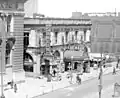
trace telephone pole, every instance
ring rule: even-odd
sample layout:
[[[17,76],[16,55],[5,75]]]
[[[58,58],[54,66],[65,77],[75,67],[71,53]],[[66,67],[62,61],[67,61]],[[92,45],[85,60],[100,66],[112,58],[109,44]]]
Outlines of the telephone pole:
[[[103,48],[102,50],[103,47],[101,45],[101,58],[100,69],[99,78],[100,76],[99,81],[99,86],[98,84],[99,90],[99,98],[101,98],[102,86],[102,73],[103,75],[102,66],[102,56]]]
[[[0,98],[5,98],[4,93],[3,87],[4,89],[3,85],[4,86],[3,76],[5,71],[5,59],[6,45],[6,37],[5,24],[5,16],[3,16],[3,18],[0,22],[0,32],[1,34],[0,35],[2,39],[1,48],[0,46],[1,50],[0,51],[1,55],[0,53],[1,57],[1,69],[0,67],[1,71],[0,69],[1,73],[1,94]]]

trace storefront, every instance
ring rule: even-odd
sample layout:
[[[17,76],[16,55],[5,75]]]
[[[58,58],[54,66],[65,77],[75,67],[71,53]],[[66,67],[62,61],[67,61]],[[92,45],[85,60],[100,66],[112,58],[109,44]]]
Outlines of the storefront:
[[[89,68],[90,70],[89,61],[89,57],[87,56],[81,55],[81,51],[75,51],[67,50],[69,51],[65,51],[64,56],[65,67],[65,71],[68,71],[71,65],[72,70],[75,70],[81,72],[90,72]]]

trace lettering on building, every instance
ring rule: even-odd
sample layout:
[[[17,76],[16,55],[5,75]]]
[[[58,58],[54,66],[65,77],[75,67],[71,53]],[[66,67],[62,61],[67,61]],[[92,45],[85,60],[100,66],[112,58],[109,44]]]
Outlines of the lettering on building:
[[[7,2],[2,2],[4,3],[0,3],[0,10],[24,10],[24,4],[23,3],[19,3]]]

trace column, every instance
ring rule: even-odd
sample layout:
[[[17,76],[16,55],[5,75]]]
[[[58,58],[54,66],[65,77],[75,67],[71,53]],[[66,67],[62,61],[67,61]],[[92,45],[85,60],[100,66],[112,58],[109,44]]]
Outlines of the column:
[[[45,38],[43,38],[44,35],[42,31],[41,32],[40,34],[41,38],[41,45],[42,47],[45,46],[44,41]]]
[[[58,32],[58,33],[57,37],[58,35],[57,40],[58,41],[57,44],[60,45],[61,43],[61,38],[62,40],[61,36],[61,32]]]
[[[40,74],[40,55],[33,56],[36,58],[34,58],[36,65],[35,63],[33,67],[34,71],[33,69],[34,73],[39,74]],[[35,61],[35,59],[36,59],[36,60]]]
[[[29,36],[29,46],[32,47],[36,47],[36,34],[35,30],[31,30]]]
[[[40,31],[38,30],[36,30],[35,34],[36,32],[36,47],[39,47],[41,43],[40,35]]]
[[[61,45],[64,45],[65,41],[65,32],[60,32],[61,34]]]
[[[68,42],[70,42],[72,38],[71,37],[71,32],[68,32]]]
[[[54,40],[55,35],[54,32],[51,32],[50,34],[50,38],[51,42],[50,45],[54,45],[55,41],[54,43],[55,38]]]
[[[86,41],[90,41],[90,30],[87,30],[86,35]]]
[[[71,31],[71,41],[74,42],[75,42],[75,37],[76,39],[75,32],[73,31]]]
[[[78,42],[79,42],[83,39],[84,40],[83,34],[85,33],[81,30],[79,31],[78,32]]]

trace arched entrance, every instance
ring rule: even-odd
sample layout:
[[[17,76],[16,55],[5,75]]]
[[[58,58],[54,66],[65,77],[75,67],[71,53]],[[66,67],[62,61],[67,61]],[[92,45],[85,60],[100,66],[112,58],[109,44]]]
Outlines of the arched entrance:
[[[42,65],[40,67],[40,71],[42,75],[48,75],[50,72],[50,60],[46,59],[44,59],[44,63],[42,63]]]
[[[25,53],[24,56],[24,65],[23,66],[25,71],[28,72],[33,72],[33,66],[34,62],[33,58],[29,53]]]

